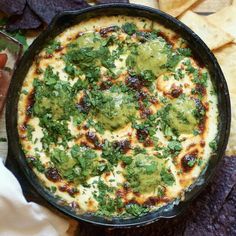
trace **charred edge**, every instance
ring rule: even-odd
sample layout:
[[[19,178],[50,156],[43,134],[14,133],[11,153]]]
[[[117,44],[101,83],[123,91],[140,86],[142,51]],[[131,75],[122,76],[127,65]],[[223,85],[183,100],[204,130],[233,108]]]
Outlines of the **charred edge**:
[[[164,32],[160,31],[159,34],[159,36],[163,38],[167,43],[173,46],[174,46],[174,43]]]
[[[118,141],[114,142],[114,146],[115,148],[119,148],[119,150],[123,153],[127,153],[131,148],[131,144],[129,140],[120,140],[122,141]]]
[[[205,146],[205,141],[203,140],[200,141],[200,145],[203,149]]]
[[[107,34],[111,32],[115,32],[120,28],[117,26],[111,26],[104,28],[100,29],[100,31],[99,32],[102,37],[107,37]]]
[[[86,98],[84,97],[82,97],[77,105],[76,105],[78,109],[82,112],[86,114],[89,112],[90,108],[89,104],[86,102]]]
[[[136,134],[137,139],[142,142],[146,140],[148,137],[149,133],[147,129],[145,128],[141,129],[137,129]]]
[[[196,85],[195,89],[197,93],[202,95],[205,96],[206,94],[206,89],[203,85],[199,84],[196,84]]]
[[[33,107],[35,103],[35,90],[32,90],[30,94],[28,95],[26,105],[26,118],[25,116],[24,125],[26,129],[27,125],[27,124],[32,115],[33,111]]]
[[[65,185],[59,186],[59,190],[62,192],[67,192],[70,196],[74,197],[73,196],[78,193],[80,192],[76,189],[67,185],[66,183]]]
[[[152,114],[152,110],[150,110],[150,109],[145,107],[142,103],[139,103],[140,114],[141,118],[145,119],[146,118]]]
[[[183,92],[183,90],[180,86],[172,85],[170,95],[174,98],[178,98]]]
[[[84,34],[84,32],[80,32],[76,34],[74,38],[74,39],[78,39],[80,37]]]
[[[53,182],[57,182],[61,180],[61,177],[58,171],[55,167],[49,167],[45,172],[45,174],[46,178]]]
[[[86,134],[86,138],[89,142],[93,144],[95,149],[100,149],[98,150],[102,149],[102,144],[99,143],[99,141],[98,137],[94,132],[90,131],[89,130]]]
[[[196,150],[183,156],[181,160],[181,165],[184,172],[188,172],[193,169],[193,168],[196,164],[197,157],[198,151]]]
[[[49,59],[53,57],[53,54],[50,54],[46,53],[43,58],[45,59]]]
[[[137,77],[135,77],[129,76],[126,80],[126,82],[125,80],[127,86],[133,89],[133,90],[140,91],[144,85],[145,85],[143,80],[141,78]]]
[[[154,146],[154,142],[150,139],[146,139],[143,143],[144,147],[150,147]]]
[[[100,88],[101,90],[105,90],[109,89],[112,85],[112,82],[110,81],[103,81],[102,83],[101,81]]]

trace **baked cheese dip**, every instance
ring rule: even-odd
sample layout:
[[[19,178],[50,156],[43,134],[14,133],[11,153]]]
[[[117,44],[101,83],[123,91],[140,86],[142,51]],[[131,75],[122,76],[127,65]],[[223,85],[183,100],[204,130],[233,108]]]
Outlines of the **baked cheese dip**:
[[[185,193],[197,180],[206,167],[210,158],[217,148],[218,117],[217,98],[207,68],[194,57],[185,40],[175,33],[159,24],[144,18],[121,16],[111,16],[91,19],[70,27],[49,42],[37,56],[29,70],[23,84],[18,105],[18,129],[20,142],[28,163],[44,186],[64,204],[72,207],[77,214],[89,213],[107,217],[136,217],[177,201],[183,200]]]

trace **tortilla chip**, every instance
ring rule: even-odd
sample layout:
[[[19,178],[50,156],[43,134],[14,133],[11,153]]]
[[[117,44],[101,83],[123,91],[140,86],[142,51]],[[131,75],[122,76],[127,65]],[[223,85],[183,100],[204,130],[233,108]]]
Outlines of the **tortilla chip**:
[[[0,3],[0,10],[6,14],[9,15],[18,15],[22,14],[26,4],[26,0],[1,0]]]
[[[7,31],[14,31],[20,29],[35,29],[39,27],[42,23],[38,16],[26,5],[22,15],[18,16],[12,16],[7,24]]]
[[[214,51],[214,53],[219,63],[226,78],[226,79],[230,92],[236,95],[236,45],[235,43],[231,43],[219,49]]]
[[[236,59],[236,44],[232,43],[232,44],[227,45],[224,47],[215,51],[214,52],[215,55],[221,67],[226,79],[230,93],[231,101],[231,109],[232,115],[231,130],[230,137],[226,152],[227,155],[236,155]]]
[[[234,37],[234,41],[236,44],[236,6],[228,6],[217,12],[211,15],[207,16],[208,21],[220,28],[226,32],[230,34]]]
[[[200,0],[159,0],[159,4],[160,10],[161,10],[175,17],[176,17],[180,15],[185,11],[191,6],[195,3],[199,1]]]
[[[236,155],[236,94],[230,93],[231,103],[231,126],[230,135],[226,151],[226,155],[230,156],[232,155]]]
[[[29,6],[45,23],[49,24],[53,17],[60,12],[67,10],[76,10],[87,7],[90,5],[84,0],[39,0],[27,0],[27,2]]]
[[[235,5],[236,7],[236,0],[233,0],[232,5]]]
[[[209,22],[208,21],[205,17],[199,15],[191,11],[188,11],[182,15],[179,19],[194,31],[198,36],[202,38],[202,39],[208,46],[211,50],[218,48],[232,41],[233,37],[219,28]]]
[[[130,0],[130,3],[133,3],[147,6],[158,9],[158,1],[156,0]]]

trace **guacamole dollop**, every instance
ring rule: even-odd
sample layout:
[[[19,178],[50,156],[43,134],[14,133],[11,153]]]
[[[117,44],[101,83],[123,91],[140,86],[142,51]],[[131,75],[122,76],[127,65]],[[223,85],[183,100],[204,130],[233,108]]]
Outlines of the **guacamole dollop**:
[[[97,109],[96,120],[103,124],[104,128],[109,130],[113,130],[124,127],[130,120],[130,117],[135,114],[136,110],[134,104],[130,102],[130,100],[129,96],[124,93],[120,93],[108,91],[107,91],[103,93],[103,102]]]
[[[167,63],[168,55],[168,54],[165,49],[166,45],[166,43],[160,39],[156,39],[158,40],[149,41],[143,44],[140,44],[137,49],[136,63],[135,68],[138,73],[139,73],[145,70],[149,70],[152,71],[155,76],[157,76],[161,74],[165,69],[163,66]]]
[[[187,134],[192,133],[196,126],[198,122],[194,114],[194,110],[196,109],[196,105],[194,100],[190,99],[185,99],[179,98],[181,99],[177,99],[172,102],[168,116],[170,123],[169,121],[170,126],[176,130],[180,133],[185,133]]]

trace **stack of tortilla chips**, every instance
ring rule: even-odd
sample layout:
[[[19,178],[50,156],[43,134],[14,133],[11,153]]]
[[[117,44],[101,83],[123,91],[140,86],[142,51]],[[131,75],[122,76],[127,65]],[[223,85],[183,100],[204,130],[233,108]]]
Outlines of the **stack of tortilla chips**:
[[[236,0],[233,0],[232,6],[228,6],[213,14],[205,16],[195,13],[190,9],[194,6],[203,2],[200,0],[159,0],[159,4],[160,10],[164,11],[177,18],[193,30],[197,34],[198,34],[213,52],[217,59],[221,67],[226,79],[229,88],[231,100],[232,120],[230,137],[226,153],[228,155],[236,155]]]
[[[194,13],[191,9],[204,2],[200,0],[138,0],[131,0],[128,2],[146,5],[155,8],[159,7],[161,10],[177,18],[193,30],[197,34],[198,34],[213,52],[218,60],[226,79],[230,91],[231,103],[232,117],[230,138],[226,152],[226,155],[236,155],[236,0],[234,0],[231,6],[226,7],[215,13],[205,16]]]
[[[141,4],[156,8],[158,2],[160,10],[161,10],[177,18],[189,27],[202,38],[202,39],[214,53],[223,71],[229,88],[231,100],[232,120],[230,137],[226,153],[228,155],[236,155],[236,0],[233,0],[232,6],[228,6],[213,14],[205,16],[194,13],[191,9],[204,2],[201,0],[155,0],[157,2],[144,0],[130,0],[131,3]]]

